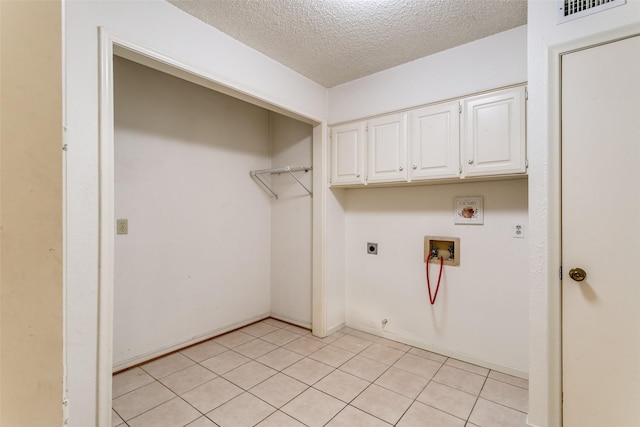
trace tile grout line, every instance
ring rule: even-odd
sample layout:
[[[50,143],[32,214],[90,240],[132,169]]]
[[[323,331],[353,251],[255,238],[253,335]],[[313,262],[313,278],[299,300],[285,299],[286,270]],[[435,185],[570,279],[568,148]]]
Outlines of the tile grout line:
[[[411,403],[403,412],[394,425],[396,425],[406,414],[413,405],[417,402],[419,397],[432,382],[441,384],[434,379],[443,366],[447,366],[459,369],[465,372],[480,375],[476,372],[454,365],[448,365],[447,362],[452,358],[446,357],[443,362],[439,362],[431,358],[416,354],[410,352],[415,347],[404,344],[401,348],[389,345],[382,341],[378,341],[376,335],[369,337],[367,333],[351,329],[346,332],[342,332],[345,327],[338,331],[345,335],[329,342],[325,342],[306,333],[301,335],[296,332],[288,331],[298,336],[282,344],[278,344],[263,339],[264,336],[280,331],[287,331],[286,326],[279,326],[270,324],[264,319],[253,324],[264,322],[275,329],[257,336],[247,332],[242,332],[252,338],[250,341],[232,347],[216,342],[214,337],[176,351],[172,353],[179,353],[194,364],[183,368],[161,378],[156,378],[141,367],[148,362],[132,367],[127,370],[139,367],[147,375],[155,380],[151,383],[147,384],[131,390],[117,397],[119,398],[148,385],[157,382],[162,386],[170,391],[175,396],[170,399],[131,418],[132,420],[178,397],[183,402],[195,410],[199,414],[196,420],[203,416],[208,420],[212,420],[192,405],[181,396],[167,386],[161,381],[162,379],[180,372],[194,366],[199,366],[216,375],[216,377],[202,384],[197,385],[183,392],[184,394],[207,383],[217,378],[221,378],[229,382],[243,391],[239,395],[235,396],[213,409],[212,411],[226,404],[244,393],[248,393],[251,396],[263,402],[275,410],[256,423],[259,424],[274,414],[279,412],[303,424],[300,420],[287,413],[282,411],[282,408],[311,388],[344,404],[344,406],[325,423],[325,425],[333,420],[349,406],[366,414],[384,422],[386,421],[370,413],[352,405],[353,402],[374,384],[383,389],[388,391],[410,399]],[[376,383],[384,375],[403,357],[409,354],[441,364],[414,398],[409,397],[396,391]],[[278,408],[272,405],[250,391],[252,389],[274,377],[279,373],[294,380],[302,383],[306,388],[289,399]],[[365,388],[347,402],[317,388],[317,384],[337,371],[353,376],[368,383]],[[367,341],[368,345],[355,353],[339,346],[334,346],[334,349],[343,351],[352,354],[349,358],[343,361],[337,366],[331,365],[322,360],[314,359],[312,355],[335,344],[335,342],[346,336],[350,336],[362,340]],[[223,376],[253,361],[267,368],[273,369],[275,373],[246,389]],[[332,369],[313,382],[313,384],[308,384],[297,379],[284,372],[288,368],[306,359],[329,367]],[[339,369],[357,356],[361,356],[371,361],[380,363],[386,366],[382,372],[370,381],[341,369]],[[249,360],[221,374],[215,372],[200,363],[202,363],[228,351],[231,351],[236,354],[245,357]],[[281,369],[276,369],[258,360],[258,359],[271,353],[279,349],[287,350],[301,357],[301,359],[286,366]],[[193,347],[209,341],[217,344],[226,349],[222,352],[214,355],[199,362],[182,353],[186,348]],[[258,339],[263,343],[267,343],[276,347],[266,353],[255,357],[251,357],[234,350],[242,345],[247,344]],[[380,346],[400,352],[400,356],[390,364],[363,353],[376,344]],[[287,348],[285,346],[301,338],[312,339],[324,345],[308,354],[304,354]],[[490,375],[493,370],[488,369],[479,392],[475,397],[474,403],[466,419],[460,418],[442,409],[426,404],[425,405],[461,420],[468,424],[472,414],[478,403],[480,396],[486,385]],[[528,391],[528,388],[495,378],[490,378],[497,382],[524,390]],[[520,410],[492,400],[487,400],[502,407],[526,414],[527,413]],[[397,367],[395,367],[405,373],[419,377],[421,376]],[[446,384],[442,384],[454,389],[471,395],[471,394],[463,390],[461,390]],[[223,336],[243,329],[252,325],[248,325],[235,331],[229,332]],[[127,420],[123,420],[124,424],[118,426],[129,426]],[[120,416],[120,414],[114,408],[114,412]],[[380,359],[385,359],[382,355]]]
[[[405,350],[402,355],[396,361],[390,365],[377,377],[372,381],[370,381],[368,386],[366,387],[349,401],[345,407],[351,406],[371,416],[384,422],[387,422],[377,416],[350,404],[354,401],[368,389],[373,385],[377,385],[377,386],[389,391],[400,395],[406,397],[406,396],[400,394],[381,385],[375,384],[375,382],[394,366],[397,361],[399,360],[410,351],[411,347],[409,349]],[[411,403],[407,409],[403,413],[393,425],[396,425],[399,421],[409,409],[415,400],[414,398]],[[376,343],[372,341],[372,344],[363,349],[353,357],[359,355],[372,345]],[[335,415],[331,419],[335,418],[338,414],[344,410],[344,408]],[[367,381],[366,379],[353,375],[357,378]],[[362,355],[367,359],[377,361],[373,359],[370,359],[366,356]],[[324,425],[328,424],[332,420],[330,420]],[[343,366],[346,362],[339,366]],[[343,372],[349,374],[348,372],[342,371]],[[358,337],[358,338],[365,339],[365,338]],[[423,388],[424,391],[426,384]],[[338,367],[336,370],[340,369]],[[396,369],[401,369],[400,367]],[[403,370],[405,372],[409,372],[404,370]],[[386,346],[392,348],[392,347]]]
[[[438,369],[416,397],[410,406],[403,414],[400,418],[401,419],[415,402],[417,402],[425,405],[436,410],[452,416],[458,419],[460,419],[467,423],[467,421],[463,419],[440,408],[437,408],[431,405],[421,402],[417,400],[420,395],[425,391],[429,384],[433,382],[437,384],[441,384],[459,391],[464,392],[463,390],[459,390],[455,388],[445,384],[443,384],[435,380],[434,379],[438,373],[446,364],[446,362],[451,358],[447,357],[444,362],[443,361]]]
[[[124,420],[121,415],[121,419],[128,425],[129,421],[131,421],[159,407],[176,398],[177,397],[181,397],[167,387],[158,380],[154,381],[157,382],[171,392],[175,396],[170,399],[166,401],[162,402],[157,405],[142,412],[138,414],[127,420]]]
[[[164,357],[174,354],[181,354],[182,351],[186,349],[209,341],[213,341],[216,337],[209,339],[184,348],[183,349],[179,349],[166,355],[155,358],[151,360],[118,372],[113,375],[114,376],[120,373],[122,373],[132,369],[139,368],[149,376],[155,380],[150,383],[137,388],[126,393],[125,393],[117,398],[127,395],[132,392],[155,382],[159,383],[160,385],[164,387],[172,393],[174,397],[151,408],[136,415],[128,420],[125,420],[112,406],[112,410],[118,414],[118,415],[123,421],[126,426],[129,426],[128,422],[149,412],[166,403],[176,398],[176,397],[180,399],[186,403],[191,407],[197,411],[198,413],[207,418],[206,415],[192,405],[184,399],[183,400],[182,396],[176,393],[160,381],[161,379],[182,371],[192,366],[198,365],[217,375],[217,377],[220,377],[228,381],[227,379],[209,369],[185,355],[182,355],[195,363],[194,364],[174,372],[161,378],[157,378],[147,371],[142,367],[145,364],[151,363]],[[202,384],[198,385],[184,392],[183,394],[198,387],[202,385]],[[232,351],[232,349],[221,344],[219,344],[228,349],[227,351]],[[220,336],[223,336],[236,331],[231,331],[224,334]],[[252,323],[255,324],[264,321],[265,319]],[[250,334],[246,334],[253,337],[253,339],[258,339],[258,337],[255,337]],[[241,365],[237,366],[239,367],[244,365],[250,362],[246,362]],[[255,359],[249,357],[250,361]],[[228,401],[218,406],[218,407],[228,402]],[[240,388],[244,391],[247,391],[238,386]],[[232,397],[229,401],[234,399]],[[232,369],[226,372],[230,372]],[[231,383],[233,384],[237,386],[237,384]],[[283,329],[282,327],[278,329]],[[236,352],[234,353],[241,354]],[[236,397],[238,396],[234,396],[234,398]],[[217,408],[211,410],[215,410]],[[249,326],[251,325],[246,325]],[[262,341],[265,342],[267,341]],[[216,356],[211,356],[214,357]],[[204,359],[207,360],[209,359]],[[234,368],[235,369],[238,367]]]
[[[470,423],[470,419],[477,404],[480,398],[480,396],[488,378],[488,373],[487,376],[483,382],[483,384],[479,391],[477,396],[476,397],[473,407],[472,407],[466,420],[465,421],[465,425],[469,423]],[[479,426],[482,427],[484,426]]]
[[[280,348],[283,348],[287,350],[302,356],[302,359],[287,366],[280,370],[276,370],[275,369],[276,373],[254,385],[249,389],[245,389],[236,384],[232,382],[235,385],[241,388],[244,393],[248,393],[252,396],[256,398],[275,409],[271,414],[258,422],[258,424],[276,412],[281,412],[286,415],[295,419],[294,417],[293,417],[280,409],[302,394],[311,388],[318,391],[323,392],[320,390],[316,390],[313,386],[303,382],[287,374],[283,371],[305,359],[309,359],[318,363],[321,363],[327,366],[329,366],[334,369],[321,378],[317,380],[314,384],[315,384],[338,369],[321,361],[318,361],[309,357],[310,355],[316,353],[314,352],[306,356],[293,350],[286,349],[285,347],[288,343],[296,340],[306,335],[299,335],[299,336],[286,343],[279,345],[270,343],[277,346],[277,347],[266,353],[256,358],[251,358],[251,360],[264,366],[268,368],[273,369],[273,368],[263,363],[257,359]],[[252,389],[274,377],[279,373],[300,383],[305,385],[306,389],[297,394],[290,399],[286,402],[279,408],[275,407],[250,391]],[[225,373],[230,372],[250,362],[245,362],[245,364],[239,366]],[[324,348],[325,348],[330,344],[327,344],[315,351],[319,351]],[[225,374],[219,375],[219,376],[228,381],[228,379],[223,376]],[[278,330],[285,330],[283,327]],[[256,339],[260,339],[260,337],[256,337]],[[261,341],[268,342],[263,340]],[[297,421],[302,422],[300,421],[296,419]],[[223,405],[217,406],[219,407]],[[215,410],[216,408],[212,409]]]
[[[370,344],[356,353],[350,358],[346,361],[341,364],[337,367],[332,366],[333,370],[325,375],[308,387],[313,389],[339,401],[345,403],[345,406],[326,422],[324,425],[328,424],[332,420],[346,408],[351,405],[352,402],[372,385],[374,384],[377,379],[390,369],[393,364],[388,366],[381,374],[372,381],[365,379],[349,373],[340,369],[340,367],[347,363],[354,358],[359,355],[376,342],[366,340],[372,342]],[[325,378],[333,373],[339,370],[344,373],[348,374],[365,381],[369,383],[362,391],[355,396],[348,402],[344,402],[344,401],[321,390],[313,387]],[[374,415],[360,409],[356,407],[353,407],[365,413],[378,419],[381,419]],[[304,357],[315,361],[316,360],[309,357],[316,352],[314,352]],[[345,351],[349,351],[338,346],[335,347]],[[334,343],[330,343],[316,351],[318,351],[325,347]],[[353,335],[351,336],[361,339],[366,339]],[[362,357],[364,357],[370,360],[374,360],[367,357],[363,355]],[[406,351],[402,354],[406,354],[408,350],[404,350]],[[351,335],[350,333],[345,335]],[[316,361],[322,363],[324,362]],[[284,375],[288,374],[283,373]]]
[[[524,390],[529,390],[528,387],[525,387],[521,386],[505,381],[503,381],[499,379],[491,377],[488,374],[487,378],[501,383],[504,384],[510,385]],[[489,371],[492,372],[497,372],[501,373],[499,371],[491,370]],[[520,377],[516,377],[511,375],[511,376],[515,378],[519,378]],[[505,375],[509,375],[510,374],[503,374]]]

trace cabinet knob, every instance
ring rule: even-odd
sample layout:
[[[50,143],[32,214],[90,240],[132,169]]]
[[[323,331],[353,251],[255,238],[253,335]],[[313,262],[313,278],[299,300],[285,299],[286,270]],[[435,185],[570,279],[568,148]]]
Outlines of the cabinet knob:
[[[473,159],[469,158],[467,162],[469,163],[467,164],[473,164]]]
[[[356,176],[358,178],[361,176],[360,173],[357,173]]]
[[[417,169],[417,165],[415,164],[413,164],[412,167],[412,169],[416,170]]]
[[[399,166],[399,171],[403,171],[403,169],[404,169],[402,165]]]

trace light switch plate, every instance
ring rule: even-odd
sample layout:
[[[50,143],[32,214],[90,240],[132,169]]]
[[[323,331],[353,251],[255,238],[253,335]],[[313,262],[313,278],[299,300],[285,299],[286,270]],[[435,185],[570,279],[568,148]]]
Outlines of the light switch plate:
[[[128,234],[128,219],[117,219],[117,234],[120,235],[124,235]]]

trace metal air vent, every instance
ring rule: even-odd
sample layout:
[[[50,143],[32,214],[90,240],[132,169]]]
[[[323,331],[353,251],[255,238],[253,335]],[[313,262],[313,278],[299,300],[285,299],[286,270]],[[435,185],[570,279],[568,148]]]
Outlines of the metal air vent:
[[[558,6],[558,24],[562,23],[606,10],[615,7],[625,4],[627,0],[557,0]]]

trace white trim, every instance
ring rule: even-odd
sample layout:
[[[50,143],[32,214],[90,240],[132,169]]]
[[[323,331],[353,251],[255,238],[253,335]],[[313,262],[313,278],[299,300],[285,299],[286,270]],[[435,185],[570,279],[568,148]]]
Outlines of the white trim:
[[[561,155],[561,58],[564,54],[629,37],[640,32],[640,24],[632,24],[566,42],[548,47],[548,128],[548,164],[546,181],[548,226],[547,230],[548,244],[547,262],[548,306],[549,380],[547,387],[549,407],[548,420],[555,420],[562,425],[562,344],[561,289],[562,283],[559,279],[559,271],[561,264]]]
[[[430,343],[410,338],[390,332],[384,331],[361,324],[346,324],[350,328],[401,343],[442,355],[480,366],[503,373],[524,379],[528,379],[528,372],[516,369],[510,367],[471,356],[467,354],[448,350],[444,348],[432,345]]]
[[[311,330],[312,328],[312,323],[310,322],[298,320],[285,315],[280,314],[271,312],[269,316],[274,319],[296,326],[306,329]]]
[[[313,182],[312,188],[314,192],[312,203],[312,284],[312,331],[313,335],[324,338],[327,334],[326,303],[326,286],[327,256],[326,251],[327,221],[327,197],[329,177],[329,161],[327,143],[328,128],[326,122],[313,128],[313,141],[322,141],[322,144],[313,143],[312,151],[314,173],[312,178]]]
[[[331,328],[327,331],[327,336],[339,331],[343,328],[345,327],[345,322],[342,322],[337,325]]]
[[[307,112],[294,112],[280,105],[268,100],[265,96],[240,89],[237,83],[218,75],[214,75],[190,64],[184,63],[151,47],[142,44],[113,34],[109,31],[109,36],[112,42],[112,53],[119,56],[179,78],[208,88],[241,100],[316,126],[322,120]]]
[[[247,319],[222,328],[217,329],[196,336],[189,340],[173,344],[162,348],[124,361],[112,367],[112,372],[118,372],[145,362],[174,352],[202,342],[242,328],[257,322],[273,317],[268,312],[264,314]]]
[[[113,81],[113,40],[108,32],[102,26],[99,30],[100,52],[99,95],[99,229],[98,335],[97,410],[97,426],[102,427],[107,427],[111,425],[113,340],[113,294],[114,272],[114,232],[113,228],[115,223],[114,204],[114,152]]]
[[[99,258],[97,388],[97,412],[96,426],[101,427],[111,427],[113,353],[113,303],[115,234],[113,228],[115,224],[114,201],[114,122],[113,99],[113,58],[114,52],[186,80],[194,82],[246,101],[314,125],[313,136],[313,189],[318,192],[313,196],[313,261],[312,294],[314,335],[326,336],[325,268],[326,248],[326,200],[328,176],[327,137],[327,123],[304,112],[291,111],[256,95],[235,89],[233,83],[221,78],[212,76],[153,49],[115,35],[105,27],[99,27],[100,49],[99,102]]]
[[[67,42],[66,34],[67,30],[66,23],[66,0],[62,0],[60,11],[61,18],[62,84],[62,164],[62,228],[63,232],[62,247],[62,327],[63,334],[62,341],[63,377],[62,386],[63,400],[62,405],[63,421],[63,425],[68,424],[69,420],[68,374],[68,329],[67,306],[68,299],[67,294],[68,288],[67,283],[68,261],[68,224],[67,220],[68,216],[68,193],[67,162],[67,121],[67,64],[66,60]]]

